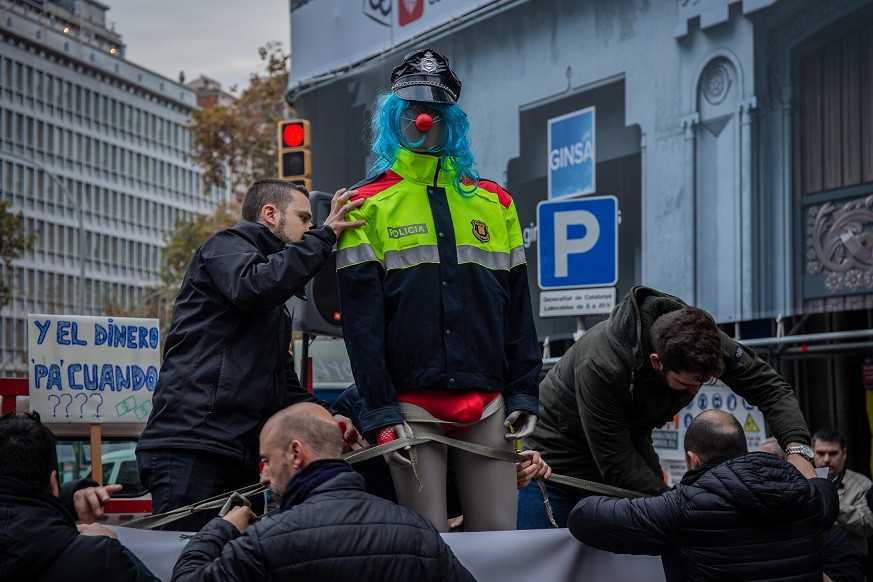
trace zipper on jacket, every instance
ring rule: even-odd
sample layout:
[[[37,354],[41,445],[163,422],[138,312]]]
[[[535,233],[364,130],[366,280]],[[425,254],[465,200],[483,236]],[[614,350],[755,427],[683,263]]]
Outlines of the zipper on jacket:
[[[433,179],[433,186],[437,188],[438,182],[438,178],[441,168],[441,157],[438,157],[435,172]]]

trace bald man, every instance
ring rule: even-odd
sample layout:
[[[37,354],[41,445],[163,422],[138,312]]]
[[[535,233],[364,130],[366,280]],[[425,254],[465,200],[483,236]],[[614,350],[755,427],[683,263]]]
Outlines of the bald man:
[[[710,410],[700,414],[688,426],[684,443],[688,472],[674,489],[656,497],[629,500],[597,496],[585,498],[571,511],[568,525],[571,533],[582,542],[593,547],[618,553],[661,555],[667,580],[777,580],[822,581],[821,532],[833,523],[838,514],[839,503],[835,486],[826,479],[804,477],[793,465],[768,453],[747,451],[746,437],[738,421],[724,411]]]
[[[430,522],[412,511],[366,493],[363,478],[341,459],[342,435],[337,423],[323,407],[312,403],[300,403],[282,410],[269,419],[260,435],[260,452],[264,465],[261,483],[268,487],[281,507],[278,514],[260,519],[247,507],[236,507],[222,518],[215,518],[191,539],[180,556],[173,573],[173,581],[250,580],[260,579],[343,580],[383,582],[391,580],[473,581],[473,577],[458,561]]]

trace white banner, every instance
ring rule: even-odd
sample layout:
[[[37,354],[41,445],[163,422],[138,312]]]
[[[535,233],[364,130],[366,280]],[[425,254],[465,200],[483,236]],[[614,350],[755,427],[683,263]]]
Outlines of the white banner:
[[[660,558],[655,556],[637,555],[620,555],[595,549],[580,543],[565,529],[557,529],[440,534],[458,559],[479,582],[506,582],[540,580],[572,582],[576,581],[607,580],[611,582],[656,582],[665,580]],[[140,530],[121,527],[109,527],[117,533],[119,541],[129,549],[161,580],[169,581],[177,558],[188,541],[177,532]]]
[[[160,337],[158,319],[54,315],[28,315],[28,348],[30,409],[38,412],[44,422],[83,423],[105,422],[144,423],[152,407],[152,394],[157,381],[160,364]]]

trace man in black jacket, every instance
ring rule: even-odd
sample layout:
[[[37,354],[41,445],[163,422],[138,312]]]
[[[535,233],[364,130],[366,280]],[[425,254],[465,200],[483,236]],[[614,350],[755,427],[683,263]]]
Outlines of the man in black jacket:
[[[396,580],[447,581],[473,581],[473,577],[460,563],[429,521],[412,511],[364,492],[364,479],[340,458],[342,444],[340,431],[324,409],[312,403],[301,403],[281,411],[267,422],[260,436],[260,447],[264,465],[261,483],[268,486],[280,505],[280,512],[254,523],[257,517],[247,506],[236,507],[222,518],[214,518],[185,547],[174,568],[173,581],[221,581],[275,579],[292,580],[345,580],[382,582]]]
[[[293,403],[317,400],[300,385],[289,350],[292,335],[291,318],[284,304],[293,294],[301,295],[305,284],[321,269],[341,231],[362,223],[345,221],[346,214],[361,203],[346,203],[356,192],[341,190],[335,194],[325,224],[314,229],[308,194],[303,187],[282,180],[262,180],[250,186],[242,207],[242,220],[232,228],[216,233],[198,248],[187,270],[174,309],[170,332],[166,338],[163,364],[153,398],[153,409],[136,449],[140,481],[151,491],[154,514],[163,513],[258,481],[258,434],[269,416]],[[168,529],[197,530],[209,519],[208,511],[172,523]],[[354,440],[352,424],[344,417],[336,417],[347,424],[346,440]]]
[[[76,526],[74,518],[59,500],[56,443],[54,435],[40,422],[38,413],[9,415],[0,416],[0,581],[52,581],[56,580],[97,582],[105,580],[120,581],[154,581],[158,580],[136,557],[117,541],[115,533],[97,524]],[[83,497],[83,504],[76,503],[86,513],[91,505]],[[105,494],[104,489],[86,493]]]
[[[822,532],[832,525],[840,509],[836,488],[826,479],[804,477],[794,466],[767,453],[747,453],[746,438],[741,426],[734,417],[722,411],[710,410],[699,414],[688,427],[685,438],[686,462],[689,470],[675,489],[656,497],[629,500],[598,496],[589,497],[579,502],[570,514],[568,525],[571,533],[582,542],[593,547],[618,553],[661,555],[667,580],[785,580],[818,582],[822,580]]]

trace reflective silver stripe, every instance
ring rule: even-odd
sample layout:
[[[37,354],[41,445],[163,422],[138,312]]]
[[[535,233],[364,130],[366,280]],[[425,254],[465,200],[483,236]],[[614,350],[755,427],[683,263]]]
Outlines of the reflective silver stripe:
[[[439,254],[437,246],[433,245],[422,245],[399,250],[386,251],[385,256],[385,264],[386,270],[401,269],[424,263],[439,263]]]
[[[341,268],[360,263],[371,261],[378,261],[372,246],[368,244],[363,244],[352,247],[342,249],[337,252],[337,268]]]
[[[458,263],[475,263],[494,270],[509,270],[510,266],[510,254],[503,252],[498,252],[488,251],[479,247],[473,246],[462,245],[457,247]]]
[[[521,265],[526,263],[525,252],[523,246],[519,246],[512,249],[511,254],[511,268]]]

